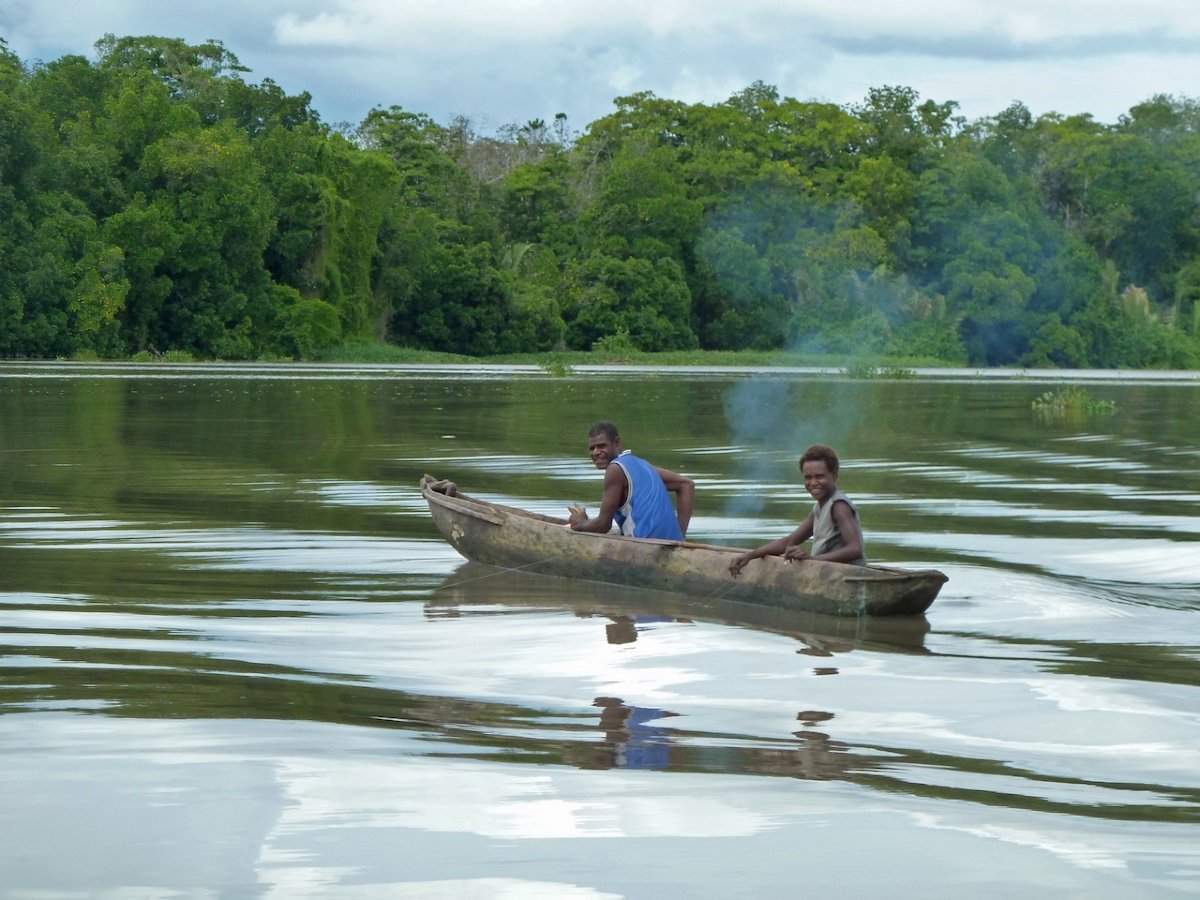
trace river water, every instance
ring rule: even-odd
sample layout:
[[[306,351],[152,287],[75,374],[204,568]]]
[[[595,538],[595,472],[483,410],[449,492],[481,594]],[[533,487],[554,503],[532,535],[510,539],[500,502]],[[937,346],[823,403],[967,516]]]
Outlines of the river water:
[[[310,897],[353,898],[788,898],[817,891],[841,898],[1192,897],[1200,894],[1200,378],[1089,373],[1085,389],[1115,412],[1053,416],[1030,406],[1064,377],[945,374],[890,381],[817,372],[594,369],[559,377],[534,369],[407,369],[402,367],[5,365],[0,368],[0,896],[7,898]],[[586,458],[586,428],[597,418],[617,421],[626,447],[698,481],[691,540],[751,546],[791,531],[809,508],[794,460],[809,442],[832,443],[844,459],[839,484],[858,504],[872,561],[943,570],[950,579],[926,617],[882,621],[786,616],[703,598],[577,582],[465,564],[437,535],[416,486],[425,472],[454,480],[471,494],[554,514],[599,499],[599,474]]]

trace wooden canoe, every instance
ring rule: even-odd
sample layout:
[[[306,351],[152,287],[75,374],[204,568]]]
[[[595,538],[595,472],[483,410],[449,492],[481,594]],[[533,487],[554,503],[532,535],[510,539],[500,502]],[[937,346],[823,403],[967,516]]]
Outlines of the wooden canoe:
[[[778,556],[754,560],[734,579],[727,567],[740,548],[577,532],[568,529],[567,520],[473,498],[460,492],[455,483],[425,475],[419,485],[439,533],[467,560],[534,573],[672,591],[703,600],[721,599],[837,616],[921,615],[932,603],[948,577],[938,570],[909,570],[879,566],[861,567],[815,560],[788,563]]]

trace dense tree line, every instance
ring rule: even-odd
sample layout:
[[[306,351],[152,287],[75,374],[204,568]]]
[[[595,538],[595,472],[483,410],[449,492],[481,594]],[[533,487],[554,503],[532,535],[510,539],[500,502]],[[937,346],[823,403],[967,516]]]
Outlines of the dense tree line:
[[[444,125],[398,107],[374,110],[357,127],[325,125],[305,94],[290,97],[268,78],[254,85],[222,44],[110,35],[98,42],[95,61],[76,55],[29,66],[0,46],[0,356],[123,356],[174,349],[217,358],[312,357],[344,341],[364,339],[476,355],[598,346],[647,350],[800,348],[835,353],[872,353],[980,365],[1200,368],[1200,103],[1164,95],[1149,99],[1109,126],[1082,115],[1033,117],[1021,103],[972,123],[905,87],[879,87],[854,107],[795,100],[757,82],[722,103],[689,105],[644,93],[616,99],[614,112],[575,133],[562,115],[480,136],[465,118]]]

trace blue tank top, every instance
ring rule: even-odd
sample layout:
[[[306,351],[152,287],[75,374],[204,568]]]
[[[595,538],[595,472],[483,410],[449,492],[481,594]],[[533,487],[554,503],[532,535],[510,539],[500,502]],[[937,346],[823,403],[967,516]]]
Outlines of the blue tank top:
[[[625,450],[612,462],[621,466],[627,477],[628,483],[627,499],[614,516],[621,533],[626,536],[675,540],[683,540],[676,513],[667,490],[657,470],[649,463]]]

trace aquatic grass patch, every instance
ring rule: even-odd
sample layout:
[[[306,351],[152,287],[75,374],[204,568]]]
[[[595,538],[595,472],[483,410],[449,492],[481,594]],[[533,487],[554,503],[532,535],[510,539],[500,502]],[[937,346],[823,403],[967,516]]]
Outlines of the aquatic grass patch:
[[[1036,412],[1048,417],[1066,417],[1086,415],[1110,415],[1116,412],[1115,401],[1095,398],[1082,385],[1072,384],[1053,391],[1047,391],[1032,401],[1031,408]]]
[[[179,363],[192,363],[196,361],[194,356],[189,350],[171,349],[164,352],[156,352],[150,349],[144,349],[132,355],[131,361],[139,363],[150,362]]]
[[[845,377],[857,379],[881,379],[888,380],[909,379],[917,377],[915,371],[906,367],[893,365],[879,366],[863,363],[855,363],[842,368],[842,373]]]
[[[554,377],[565,377],[574,374],[573,368],[567,360],[556,356],[542,359],[539,363],[540,368],[548,374]]]

